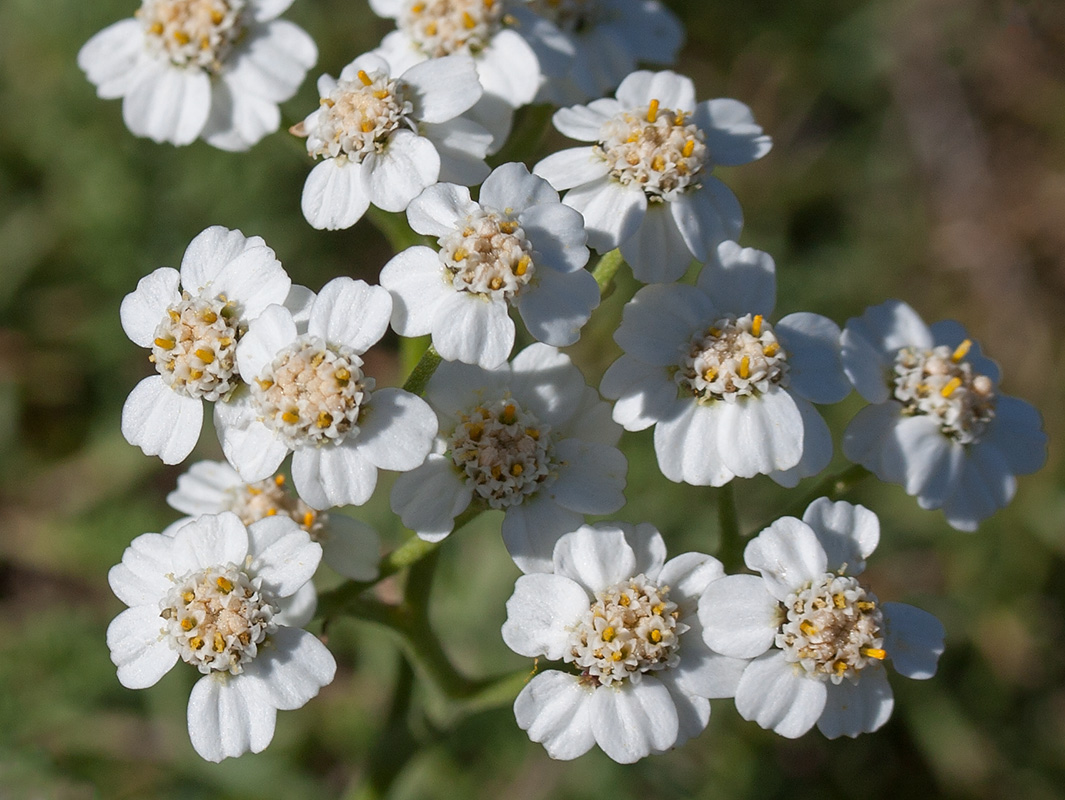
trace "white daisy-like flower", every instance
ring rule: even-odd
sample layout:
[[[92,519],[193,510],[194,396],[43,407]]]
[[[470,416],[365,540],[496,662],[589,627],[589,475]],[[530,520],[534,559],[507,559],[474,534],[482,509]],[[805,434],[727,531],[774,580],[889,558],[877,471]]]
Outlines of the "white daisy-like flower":
[[[237,349],[237,364],[251,390],[239,393],[230,403],[215,405],[215,422],[226,458],[245,482],[254,483],[272,476],[288,453],[292,451],[292,477],[299,496],[313,509],[367,502],[376,485],[378,468],[406,471],[419,466],[428,454],[437,431],[436,416],[423,399],[401,389],[375,389],[375,380],[364,373],[362,355],[384,335],[392,309],[391,297],[385,289],[348,278],[336,278],[324,286],[311,307],[306,329],[299,328],[287,308],[271,305],[253,323]]]
[[[576,759],[596,744],[611,758],[624,764],[676,747],[705,730],[710,714],[709,698],[731,697],[747,662],[713,653],[704,643],[697,613],[698,597],[724,575],[721,564],[711,556],[688,552],[667,561],[665,543],[656,529],[649,524],[603,523],[583,526],[559,539],[553,554],[553,572],[520,576],[507,606],[508,617],[502,629],[503,640],[518,654],[565,663],[532,677],[515,701],[514,710],[518,724],[555,759]]]
[[[526,7],[555,24],[573,43],[574,57],[565,76],[548,80],[542,85],[540,96],[558,105],[580,103],[612,93],[627,75],[635,70],[639,62],[666,66],[674,63],[684,38],[683,25],[674,13],[656,0],[523,0]]]
[[[750,660],[735,691],[735,704],[741,716],[791,739],[802,735],[815,725],[829,738],[875,731],[887,721],[893,709],[893,695],[885,673],[885,659],[906,678],[927,679],[934,675],[944,639],[943,625],[932,615],[911,605],[881,601],[856,579],[879,542],[879,522],[875,514],[862,506],[820,498],[808,506],[802,520],[784,516],[763,531],[745,547],[745,564],[762,576],[734,575],[712,583],[700,598],[698,613],[707,645],[720,654]]]
[[[122,431],[127,441],[168,464],[180,463],[193,450],[201,432],[204,400],[225,404],[241,382],[236,363],[236,348],[249,323],[270,305],[292,301],[305,290],[290,291],[294,288],[271,248],[259,237],[246,237],[240,232],[213,225],[195,237],[186,250],[179,270],[161,267],[139,281],[137,289],[124,298],[120,312],[123,329],[133,342],[152,351],[149,357],[158,374],[143,379],[128,396],[122,411]]]
[[[313,227],[321,229],[349,228],[362,217],[370,203],[386,211],[401,212],[423,189],[441,180],[471,185],[480,183],[490,171],[484,160],[492,136],[479,125],[461,117],[483,94],[471,57],[459,54],[412,66],[398,77],[391,77],[388,63],[375,54],[364,54],[343,69],[338,81],[325,74],[318,80],[321,106],[291,130],[294,134],[307,137],[308,154],[323,159],[308,176],[302,196],[302,212]]]
[[[573,55],[573,46],[569,39],[550,22],[507,0],[371,0],[370,5],[377,15],[396,20],[397,30],[387,35],[374,52],[388,61],[394,74],[403,73],[413,65],[455,54],[464,54],[473,58],[484,93],[467,115],[492,133],[493,139],[489,152],[497,152],[510,132],[514,110],[533,101],[546,76],[560,77],[566,74]]]
[[[112,590],[129,608],[118,615],[108,627],[107,642],[122,685],[132,689],[152,687],[180,659],[196,667],[204,676],[193,686],[188,705],[188,727],[193,747],[210,762],[263,750],[273,738],[277,710],[298,709],[332,681],[337,667],[331,653],[316,637],[300,628],[312,617],[317,598],[310,580],[321,558],[321,548],[287,516],[276,516],[245,527],[234,513],[203,516],[180,527],[171,535],[148,533],[135,538],[108,576]]]
[[[317,511],[285,489],[285,477],[281,474],[253,483],[246,483],[230,465],[224,462],[203,461],[193,464],[177,481],[177,489],[166,496],[169,506],[193,517],[230,511],[237,514],[246,526],[264,518],[279,515],[289,516],[316,542],[321,544],[324,562],[341,575],[356,581],[370,581],[378,576],[380,538],[371,526],[342,514]]]
[[[391,324],[402,337],[431,334],[434,347],[444,359],[494,368],[506,361],[514,344],[515,328],[508,311],[514,305],[534,339],[559,347],[577,342],[582,327],[599,303],[599,285],[583,267],[589,258],[581,215],[559,202],[558,194],[545,180],[529,173],[522,163],[507,163],[494,170],[481,187],[478,202],[471,200],[468,188],[450,184],[435,184],[410,203],[407,214],[411,226],[416,232],[438,238],[439,252],[424,246],[411,247],[392,258],[381,272],[380,282],[395,298]]]
[[[654,443],[660,469],[669,480],[717,487],[735,478],[766,474],[783,486],[795,486],[799,479],[822,471],[832,458],[832,440],[829,428],[811,403],[836,403],[851,391],[840,362],[839,327],[829,319],[813,313],[794,313],[773,324],[768,320],[775,303],[775,267],[769,254],[725,241],[699,275],[696,285],[678,284],[646,286],[624,308],[623,321],[613,337],[626,353],[607,369],[600,388],[605,398],[617,399],[612,417],[631,432],[655,425]]]
[[[636,278],[644,283],[673,282],[682,276],[693,258],[705,263],[721,241],[738,238],[742,225],[742,211],[732,191],[710,174],[715,166],[741,165],[763,157],[771,148],[771,139],[763,134],[746,105],[730,98],[696,102],[692,80],[672,72],[637,71],[627,76],[617,89],[616,98],[597,99],[588,105],[559,109],[553,118],[556,129],[573,139],[592,142],[591,146],[572,148],[555,153],[536,164],[533,172],[546,178],[558,190],[568,190],[563,202],[584,214],[590,248],[603,253],[618,247]]]
[[[501,535],[512,557],[523,572],[549,571],[555,542],[582,523],[584,514],[610,514],[623,507],[627,460],[616,447],[622,429],[610,419],[609,405],[603,402],[566,355],[549,346],[535,343],[518,354],[512,362],[489,371],[457,363],[443,362],[430,380],[425,397],[438,414],[441,429],[434,451],[422,466],[397,478],[391,497],[392,509],[423,539],[436,542],[452,531],[454,519],[473,503],[505,512]]]
[[[862,316],[848,320],[841,340],[844,368],[859,393],[872,404],[857,413],[844,434],[843,451],[849,459],[866,467],[882,480],[899,484],[926,509],[942,508],[949,524],[958,530],[973,531],[982,520],[1009,503],[1016,491],[1016,475],[1036,472],[1045,463],[1047,439],[1039,412],[1027,402],[998,393],[999,369],[967,335],[960,323],[948,320],[927,326],[909,305],[893,300],[867,309]]]
[[[79,51],[78,63],[103,99],[123,98],[123,117],[131,133],[183,146],[200,137],[217,148],[236,151],[247,149],[280,126],[279,104],[291,98],[318,57],[313,40],[296,24],[276,18],[291,5],[291,0],[143,0],[134,17],[113,24],[91,38]]]

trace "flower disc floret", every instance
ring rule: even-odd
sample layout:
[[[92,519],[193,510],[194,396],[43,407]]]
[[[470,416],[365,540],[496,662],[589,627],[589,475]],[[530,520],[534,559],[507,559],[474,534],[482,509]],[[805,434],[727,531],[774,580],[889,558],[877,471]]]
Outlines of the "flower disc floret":
[[[397,21],[399,27],[426,57],[437,58],[459,52],[477,53],[487,47],[495,33],[501,28],[504,20],[504,8],[501,0],[413,0],[406,4]]]
[[[392,134],[401,129],[418,130],[412,118],[413,104],[407,97],[407,87],[404,82],[380,73],[369,74],[364,70],[359,70],[355,80],[341,78],[333,89],[322,99],[320,112],[312,116],[305,125],[308,152],[313,156],[340,158],[359,164],[370,154],[382,152]]]
[[[637,684],[645,673],[675,667],[680,663],[679,636],[689,630],[689,626],[677,621],[680,613],[677,605],[668,599],[669,587],[660,587],[642,574],[596,593],[596,602],[592,604],[584,618],[575,625],[570,635],[570,649],[562,658],[582,668],[582,677],[596,685],[609,685],[627,680]]]
[[[480,405],[462,418],[449,441],[451,459],[473,489],[491,508],[504,509],[518,504],[541,488],[554,473],[548,426],[543,425],[530,413],[523,410],[514,400],[506,398],[489,405]]]
[[[611,176],[623,185],[638,184],[652,203],[672,199],[681,193],[699,188],[699,177],[709,159],[704,132],[690,121],[690,112],[659,107],[659,100],[652,99],[646,109],[635,109],[619,113],[605,122],[600,129],[600,137],[593,149],[594,153],[607,162]]]
[[[191,398],[212,401],[224,400],[239,383],[235,361],[236,343],[243,332],[235,304],[223,295],[211,297],[183,292],[181,300],[167,308],[167,314],[156,329],[150,359],[154,363],[165,384],[178,393]]]
[[[177,67],[197,67],[215,74],[219,73],[226,58],[233,46],[243,37],[246,27],[246,0],[144,0],[136,15],[144,26],[148,51],[164,56]]]
[[[309,444],[321,445],[331,442],[338,444],[357,428],[360,411],[374,385],[373,379],[363,375],[361,368],[363,363],[350,347],[342,346],[329,346],[320,338],[307,333],[279,352],[252,385],[252,397],[258,411],[260,420],[292,449]]]
[[[968,339],[955,349],[942,345],[929,349],[906,347],[900,349],[895,359],[892,389],[894,397],[903,404],[903,415],[927,415],[937,418],[943,433],[961,444],[977,442],[994,416],[995,395],[993,381],[987,376],[976,373],[964,358],[972,344]]]
[[[312,541],[320,541],[322,531],[328,526],[328,515],[313,509],[299,497],[284,490],[285,478],[280,474],[272,478],[248,484],[239,484],[229,489],[230,500],[228,509],[237,514],[246,526],[268,517],[279,515],[288,516],[310,535]]]
[[[506,214],[501,214],[490,209],[479,209],[467,217],[464,226],[440,238],[440,259],[456,290],[501,299],[509,300],[519,294],[530,282],[535,272],[532,256],[532,246],[519,222]]]
[[[887,656],[883,646],[883,616],[875,596],[865,590],[855,578],[828,573],[820,579],[810,582],[803,588],[788,595],[781,612],[787,616],[775,638],[776,647],[782,648],[786,661],[800,665],[808,676],[838,684],[845,678],[855,679],[860,671],[870,663],[882,661]]]
[[[759,315],[747,314],[739,318],[727,317],[717,320],[705,330],[692,338],[684,360],[673,377],[678,385],[704,403],[719,400],[733,402],[738,398],[767,392],[773,384],[788,387],[787,357],[775,335],[772,326]]]
[[[171,644],[184,661],[196,667],[201,673],[224,672],[237,675],[243,672],[245,665],[256,657],[259,647],[279,626],[272,620],[280,608],[261,590],[261,578],[252,578],[232,563],[191,573],[178,580],[162,602],[161,616],[165,621]]]

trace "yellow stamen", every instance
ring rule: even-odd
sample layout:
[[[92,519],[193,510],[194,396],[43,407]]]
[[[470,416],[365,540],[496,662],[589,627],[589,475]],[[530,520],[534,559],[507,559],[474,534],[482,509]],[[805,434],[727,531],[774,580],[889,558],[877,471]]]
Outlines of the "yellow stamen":
[[[540,436],[540,430],[530,427],[525,429],[525,434],[535,441],[538,441]]]
[[[651,630],[650,634],[650,638],[653,642],[657,643],[661,642],[662,638],[662,632],[656,628]]]
[[[502,288],[503,284],[503,278],[496,276],[491,279],[489,283],[490,289],[494,290],[498,290]]]
[[[500,422],[507,425],[513,424],[516,420],[516,406],[513,404],[507,404],[502,412],[500,416]]]
[[[722,333],[721,329],[714,327],[710,327],[707,332],[712,336],[716,338],[720,337]]]
[[[687,115],[681,111],[677,111],[674,117],[674,125],[679,126],[685,124]]]
[[[868,601],[860,601],[856,604],[860,611],[865,612],[869,612],[875,609],[875,603]]]
[[[500,223],[499,227],[502,232],[509,234],[513,234],[517,230],[519,226],[517,222],[512,220],[507,220]]]
[[[325,354],[320,352],[314,355],[311,359],[311,363],[312,367],[316,368],[322,364],[325,358]]]
[[[621,661],[624,657],[624,653],[620,651],[616,651],[611,654],[611,660],[615,662]]]
[[[388,90],[383,89],[373,92],[373,96],[377,99],[382,100],[388,98],[389,94]]]
[[[196,623],[194,619],[186,617],[187,618],[182,619],[180,624],[182,629],[187,632],[191,630],[196,627]]]
[[[216,631],[214,635],[213,648],[215,652],[222,653],[225,649],[225,640],[221,633]]]
[[[654,156],[652,160],[651,165],[652,170],[657,172],[661,172],[665,170],[666,164],[665,160],[663,156],[659,154]]]
[[[463,24],[466,29],[471,30],[476,27],[476,22],[474,18],[468,12],[464,11],[463,14]]]
[[[191,369],[189,377],[193,380],[198,380],[203,377],[203,371],[199,370]]]
[[[527,254],[523,255],[515,267],[514,270],[515,275],[519,276],[523,276],[528,272],[528,268],[531,264],[531,259]]]
[[[280,487],[284,485],[286,480],[285,476],[282,474],[277,474],[274,479],[275,484]]]
[[[180,313],[173,309],[169,309],[168,314],[172,321],[176,322],[180,321],[181,317]]]
[[[612,627],[607,627],[603,632],[601,637],[604,642],[609,642],[613,641],[616,637],[616,630]]]
[[[150,25],[149,32],[156,35],[161,35],[164,31],[164,27],[162,23],[157,22]]]
[[[703,376],[704,380],[708,383],[713,382],[716,378],[718,374],[718,370],[714,367],[710,367],[704,372]]]
[[[183,31],[177,31],[173,34],[173,38],[181,45],[184,45],[189,43],[191,39],[189,35]]]
[[[345,368],[341,367],[334,374],[335,378],[340,385],[346,385],[350,381],[351,375],[350,371]]]
[[[877,648],[864,647],[866,648],[861,648],[860,653],[865,657],[877,660],[881,660],[885,659],[887,654],[885,650]]]
[[[659,108],[659,100],[655,99],[652,99],[649,104],[646,120],[651,123],[656,122]]]
[[[652,607],[652,612],[657,615],[661,615],[666,607],[662,602]]]
[[[422,3],[417,3],[410,8],[411,12],[415,14],[421,14],[425,9],[425,5]]]
[[[467,426],[467,433],[470,439],[475,442],[479,441],[483,433],[483,425],[476,423]]]
[[[846,672],[848,666],[846,662],[841,660],[835,662],[833,668],[837,674],[837,675],[841,675]]]
[[[216,25],[220,25],[224,21],[225,17],[224,13],[218,10],[214,10],[211,14],[212,23]]]
[[[162,349],[169,350],[173,349],[176,344],[175,340],[171,338],[155,338],[154,344]]]
[[[202,348],[195,350],[194,354],[202,361],[206,364],[214,363],[215,357],[213,351]]]
[[[430,22],[425,25],[424,30],[426,35],[431,37],[436,35],[437,31],[437,24],[434,22]]]
[[[210,39],[206,36],[201,37],[199,45],[201,50],[206,50],[210,48]]]
[[[275,516],[277,513],[277,509],[272,507],[270,509],[269,507],[265,513],[265,516],[270,517]]]
[[[510,471],[511,475],[515,477],[519,477],[523,473],[524,469],[522,465],[518,463],[512,465]]]
[[[631,600],[627,594],[623,594],[619,597],[618,602],[619,604],[625,607],[629,607]]]
[[[282,418],[284,422],[291,424],[297,424],[300,420],[300,416],[298,411],[292,410],[288,410],[282,414]]]
[[[314,511],[308,511],[304,514],[303,521],[303,528],[310,528],[314,524],[316,516]]]
[[[327,412],[323,411],[319,413],[316,423],[317,427],[321,429],[329,428],[332,424],[334,418]]]
[[[750,358],[744,355],[739,366],[739,377],[746,380],[750,374]]]
[[[694,139],[688,139],[685,144],[682,150],[682,155],[686,158],[691,156],[694,150],[695,144]]]
[[[204,642],[202,638],[198,637],[194,637],[189,640],[189,645],[191,649],[196,650],[200,650],[204,646]]]
[[[360,126],[361,131],[368,133],[374,130],[375,126],[373,122],[369,121],[363,121]]]
[[[810,637],[817,633],[817,629],[809,620],[805,620],[800,623],[800,629],[806,637]]]
[[[320,105],[326,107],[331,108],[335,106],[335,101],[329,98],[322,98],[320,101]]]
[[[469,253],[465,248],[459,247],[454,252],[453,257],[456,262],[462,261],[468,257]]]
[[[956,376],[945,384],[940,391],[940,394],[945,398],[949,398],[953,393],[956,390],[962,385],[962,379]]]
[[[966,339],[962,342],[961,342],[953,352],[951,356],[951,361],[958,364],[967,355],[972,345],[972,341],[970,339]]]
[[[780,348],[779,344],[775,342],[772,342],[763,348],[763,354],[767,357],[773,357],[779,352]]]
[[[230,580],[223,576],[219,576],[216,580],[216,584],[218,588],[222,593],[227,594],[233,590],[234,584]]]
[[[213,324],[218,318],[216,313],[209,309],[202,313],[201,317],[204,322],[208,324]]]
[[[763,319],[763,315],[755,315],[752,321],[752,325],[751,330],[752,335],[756,337],[760,336],[762,328]]]
[[[483,4],[485,8],[490,10],[495,4],[495,0],[483,0]]]
[[[190,591],[185,591],[182,596],[183,601],[187,604],[192,602],[195,598],[194,592]]]
[[[269,389],[274,385],[273,381],[267,379],[265,380],[256,379],[256,381],[262,390],[265,391]]]
[[[502,468],[498,465],[496,465],[491,468],[491,473],[493,478],[498,480],[502,474]]]
[[[373,82],[372,80],[364,70],[358,70],[357,76],[364,86],[370,86]]]

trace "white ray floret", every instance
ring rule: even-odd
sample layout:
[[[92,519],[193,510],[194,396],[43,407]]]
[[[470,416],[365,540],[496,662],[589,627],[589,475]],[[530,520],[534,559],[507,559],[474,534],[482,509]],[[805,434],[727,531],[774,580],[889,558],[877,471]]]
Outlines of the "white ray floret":
[[[875,731],[889,719],[894,703],[884,664],[889,660],[900,674],[920,680],[932,677],[943,648],[944,628],[934,616],[910,605],[880,601],[857,579],[879,540],[879,522],[875,514],[862,506],[820,498],[808,507],[802,520],[784,516],[746,545],[745,564],[761,576],[732,575],[710,585],[698,603],[705,642],[714,651],[734,658],[750,659],[736,687],[735,702],[741,716],[791,739],[801,736],[816,724],[829,739]]]
[[[515,327],[508,310],[515,307],[534,339],[559,347],[577,342],[582,327],[600,302],[597,281],[583,268],[588,257],[581,215],[559,202],[558,195],[545,180],[531,174],[521,163],[507,163],[495,169],[482,185],[477,202],[471,200],[468,188],[440,183],[425,190],[408,208],[408,219],[415,232],[438,238],[439,252],[424,246],[411,247],[391,259],[381,272],[380,283],[392,293],[395,302],[391,324],[401,336],[431,335],[434,346],[443,358],[493,368],[506,361],[514,344]]]
[[[136,538],[109,574],[111,589],[129,607],[110,623],[106,639],[122,685],[133,689],[152,687],[180,658],[204,674],[194,686],[188,704],[188,728],[193,747],[210,762],[263,750],[272,740],[277,711],[300,708],[333,680],[337,664],[320,640],[300,628],[313,614],[316,596],[310,580],[321,558],[321,548],[287,516],[271,517],[246,527],[235,514],[204,515],[181,526],[170,535],[147,533]]]
[[[224,462],[202,461],[191,465],[188,471],[177,479],[177,489],[168,495],[167,500],[170,506],[192,517],[229,511],[237,514],[246,526],[265,518],[280,515],[290,516],[315,542],[321,544],[324,562],[338,573],[353,580],[366,581],[376,579],[378,572],[380,539],[376,531],[368,525],[343,514],[315,510],[302,500],[287,491],[284,475],[280,474],[254,483],[246,483],[230,465]],[[188,517],[176,524],[188,522]]]
[[[516,699],[514,709],[518,724],[555,759],[576,759],[596,744],[613,760],[626,764],[680,745],[706,728],[710,713],[709,698],[732,696],[746,662],[710,652],[703,641],[696,611],[700,594],[724,575],[720,562],[710,556],[689,552],[666,561],[665,542],[650,524],[602,523],[584,526],[562,537],[554,548],[551,572],[520,576],[507,606],[507,620],[502,629],[504,641],[518,654],[564,663],[534,676]]]
[[[337,278],[325,285],[313,303],[306,328],[298,328],[289,310],[279,306],[270,307],[253,324],[236,352],[240,372],[251,387],[228,404],[216,406],[215,421],[226,458],[245,482],[254,483],[272,476],[288,453],[293,452],[292,471],[294,485],[302,500],[314,509],[367,502],[376,485],[378,469],[409,470],[423,463],[437,430],[436,417],[425,401],[400,389],[377,389],[373,378],[364,373],[362,355],[384,335],[393,306],[387,290],[347,278]]]
[[[139,281],[137,289],[124,298],[120,310],[123,329],[133,342],[149,349],[157,374],[142,380],[126,400],[122,414],[122,430],[126,440],[171,465],[183,461],[195,446],[202,428],[203,400],[223,404],[229,401],[241,383],[236,360],[236,349],[250,322],[271,304],[288,303],[296,307],[307,290],[293,285],[273,252],[260,237],[245,237],[241,232],[215,226],[200,233],[187,247],[179,271],[163,266]]]
[[[640,290],[628,304],[614,338],[626,353],[609,367],[600,388],[605,398],[617,399],[612,416],[629,431],[655,426],[654,443],[660,469],[671,480],[693,484],[720,486],[738,476],[748,478],[761,473],[788,487],[826,467],[833,456],[830,430],[812,403],[837,403],[851,391],[840,362],[838,325],[819,315],[802,312],[789,315],[774,324],[768,320],[775,303],[775,268],[770,255],[725,241],[703,269],[695,286],[683,284],[649,286]]]
[[[525,572],[550,570],[553,548],[559,537],[581,525],[584,514],[609,514],[623,507],[627,460],[615,446],[622,431],[609,417],[609,409],[566,355],[547,345],[535,344],[520,352],[512,362],[490,370],[454,363],[442,363],[430,381],[425,395],[440,419],[440,434],[426,464],[397,478],[391,497],[392,507],[406,525],[424,539],[437,542],[451,532],[455,518],[472,504],[504,511],[502,538],[517,565]]]
[[[855,415],[844,435],[843,449],[846,456],[888,482],[900,484],[925,509],[942,508],[949,524],[959,530],[973,531],[982,520],[1009,503],[1016,491],[1016,475],[1033,473],[1045,463],[1047,439],[1039,412],[1030,403],[999,393],[999,369],[967,335],[961,324],[944,320],[928,327],[911,307],[899,300],[868,308],[862,316],[848,320],[841,340],[844,368],[860,394],[872,404]]]
[[[277,18],[292,2],[286,0],[143,0],[134,17],[115,23],[94,36],[80,50],[77,61],[102,98],[123,98],[123,117],[131,133],[182,146],[199,138],[224,150],[246,150],[280,126],[279,104],[291,98],[318,57],[314,41],[297,25]]]
[[[306,218],[317,229],[343,229],[355,224],[371,203],[385,211],[402,211],[423,189],[441,180],[470,185],[480,183],[490,171],[483,160],[492,137],[483,127],[461,117],[483,94],[471,57],[459,54],[412,66],[396,78],[391,75],[388,63],[374,54],[364,54],[345,67],[337,80],[326,74],[319,79],[320,107],[291,129],[294,134],[307,137],[308,154],[323,160],[314,167],[303,188],[302,209]]]
[[[711,173],[715,166],[741,165],[760,158],[770,150],[771,140],[755,122],[749,107],[735,100],[719,99],[696,103],[692,80],[669,71],[654,73],[640,70],[625,77],[613,98],[601,98],[587,105],[560,109],[554,116],[554,124],[564,135],[593,145],[562,150],[537,163],[533,172],[546,178],[557,190],[569,190],[563,201],[584,214],[591,248],[602,253],[619,247],[637,280],[647,283],[673,282],[682,276],[693,258],[703,263],[712,257],[713,248],[723,240],[737,239],[742,227],[742,212],[734,194]]]

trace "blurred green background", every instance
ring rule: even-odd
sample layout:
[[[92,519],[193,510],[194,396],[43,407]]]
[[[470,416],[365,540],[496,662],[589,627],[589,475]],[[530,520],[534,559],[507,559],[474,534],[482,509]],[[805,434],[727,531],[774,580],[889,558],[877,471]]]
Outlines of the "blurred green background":
[[[395,798],[627,798],[1060,797],[1065,776],[1065,501],[1061,458],[1065,276],[1065,4],[951,0],[677,2],[689,36],[678,70],[694,77],[700,96],[743,99],[776,142],[772,153],[756,164],[723,172],[747,213],[743,243],[771,251],[779,264],[779,314],[814,309],[840,322],[892,296],[906,299],[928,320],[959,318],[1003,368],[1003,389],[1040,407],[1053,444],[1044,471],[1021,479],[1016,500],[973,534],[958,534],[895,487],[866,483],[849,496],[880,514],[884,537],[866,577],[879,598],[906,600],[938,614],[948,631],[947,650],[933,681],[892,680],[897,699],[893,720],[877,734],[829,743],[815,731],[791,742],[739,719],[729,701],[715,701],[709,730],[677,751],[622,768],[596,751],[572,763],[555,763],[515,725],[508,703],[488,708],[450,704],[417,683],[409,721],[422,745],[393,786]],[[366,623],[344,620],[330,627],[329,643],[340,665],[337,681],[301,711],[281,713],[275,740],[265,753],[218,765],[203,763],[188,745],[184,708],[195,673],[178,667],[149,691],[120,687],[103,639],[107,623],[123,606],[109,591],[105,574],[135,535],[163,528],[177,516],[163,502],[182,469],[165,467],[121,439],[121,402],[150,365],[119,328],[118,305],[142,275],[161,265],[177,266],[187,243],[215,223],[265,237],[295,280],[315,288],[339,274],[374,280],[391,251],[367,219],[345,233],[314,232],[299,214],[299,195],[310,164],[293,138],[279,132],[245,154],[226,154],[198,142],[181,150],[135,138],[123,127],[119,101],[100,101],[75,64],[76,51],[93,33],[134,11],[135,0],[5,0],[0,6],[0,798],[357,798],[367,768],[392,750],[382,731],[400,660],[388,633]],[[433,623],[456,663],[475,677],[532,667],[504,647],[498,633],[516,573],[498,538],[498,516],[486,515],[444,543],[433,593]],[[624,435],[631,464],[627,505],[617,517],[657,524],[674,553],[717,548],[715,491],[671,484],[658,473],[647,433]],[[298,1],[287,15],[313,35],[321,52],[317,71],[334,73],[390,30],[359,0]],[[609,336],[635,286],[625,274],[572,353],[593,386],[619,351]],[[761,478],[737,486],[742,527],[751,534],[799,497]],[[404,537],[387,509],[387,479],[359,516],[378,525],[389,547]],[[371,368],[381,386],[403,382],[393,337]],[[312,79],[283,109],[294,122],[316,106]],[[853,397],[826,411],[837,437],[860,403]],[[193,458],[221,456],[208,430]],[[537,158],[565,142],[548,136]]]

